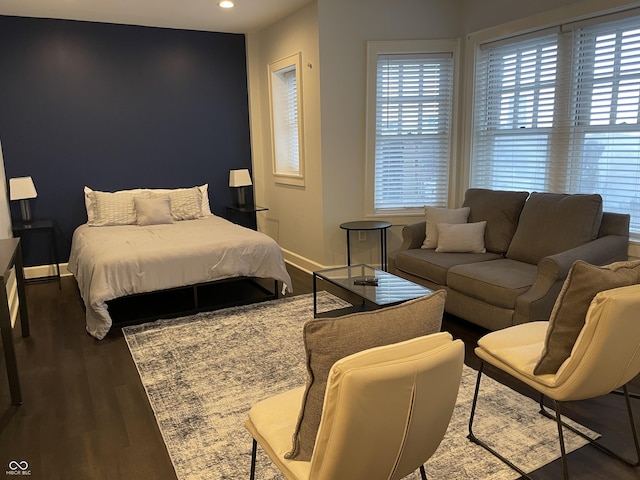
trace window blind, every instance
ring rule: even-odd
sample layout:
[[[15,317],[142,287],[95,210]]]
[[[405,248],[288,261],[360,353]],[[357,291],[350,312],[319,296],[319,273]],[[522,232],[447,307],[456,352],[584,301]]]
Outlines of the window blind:
[[[482,49],[477,57],[476,72],[474,135],[473,140],[472,186],[505,190],[544,190],[548,189],[550,143],[555,109],[557,65],[557,33],[535,38],[529,38],[513,43]]]
[[[572,142],[570,153],[568,178],[570,191],[600,193],[603,197],[605,210],[631,214],[631,231],[640,238],[640,16],[635,18],[578,28],[573,31],[574,59],[573,65]]]
[[[519,38],[481,47],[477,53],[471,169],[471,186],[496,189],[580,193],[598,193],[603,196],[604,210],[631,214],[631,236],[640,237],[640,16],[620,20],[595,22],[562,28],[562,32]]]
[[[374,204],[375,211],[421,207],[426,204],[446,206],[451,136],[453,81],[453,56],[449,53],[436,54],[379,54],[377,59]]]
[[[300,173],[299,153],[298,116],[298,101],[297,78],[295,66],[273,73],[279,81],[273,81],[274,121],[274,134],[276,158],[276,173],[296,175]]]

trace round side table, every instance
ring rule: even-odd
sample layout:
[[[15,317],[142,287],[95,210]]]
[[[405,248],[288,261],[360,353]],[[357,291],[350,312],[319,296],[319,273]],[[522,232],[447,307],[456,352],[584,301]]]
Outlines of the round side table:
[[[353,221],[351,222],[347,222],[340,224],[340,228],[346,230],[347,242],[347,256],[348,266],[351,266],[350,235],[350,231],[361,231],[380,230],[381,266],[382,270],[387,271],[387,250],[386,231],[392,224],[385,221]]]

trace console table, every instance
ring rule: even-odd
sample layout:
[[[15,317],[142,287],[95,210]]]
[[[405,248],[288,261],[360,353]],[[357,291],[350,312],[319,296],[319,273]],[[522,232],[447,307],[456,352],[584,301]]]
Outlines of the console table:
[[[0,327],[11,398],[12,405],[20,405],[22,401],[13,337],[13,328],[7,288],[7,282],[11,271],[15,266],[15,274],[16,278],[22,336],[26,337],[30,336],[23,267],[20,240],[16,238],[0,239],[0,271],[1,275],[0,296]]]

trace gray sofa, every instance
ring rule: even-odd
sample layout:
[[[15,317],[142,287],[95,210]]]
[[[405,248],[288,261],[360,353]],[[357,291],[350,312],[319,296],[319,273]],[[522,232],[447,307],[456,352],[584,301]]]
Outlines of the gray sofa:
[[[513,192],[478,189],[470,189],[466,192],[463,207],[469,207],[468,223],[486,222],[484,232],[484,253],[449,252],[443,253],[433,248],[423,248],[426,234],[426,220],[403,227],[403,245],[389,256],[389,268],[391,272],[432,289],[446,289],[448,293],[445,310],[453,315],[491,330],[496,330],[525,322],[548,319],[556,298],[573,262],[579,259],[595,265],[603,265],[627,259],[630,215],[602,212],[602,198],[598,195]]]

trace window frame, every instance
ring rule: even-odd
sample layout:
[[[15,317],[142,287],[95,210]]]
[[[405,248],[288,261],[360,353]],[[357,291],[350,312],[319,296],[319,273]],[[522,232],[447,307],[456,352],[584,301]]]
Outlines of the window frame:
[[[272,158],[272,173],[277,183],[296,186],[305,186],[305,178],[304,142],[303,125],[302,84],[301,51],[268,64],[268,80],[271,136]],[[284,83],[277,78],[292,70],[295,72],[296,78],[297,136],[298,148],[297,147],[298,163],[298,170],[288,171],[280,169],[282,162],[279,161],[280,152],[290,150],[290,144],[282,145],[282,137],[277,134],[278,115],[275,89]]]
[[[453,82],[451,108],[451,124],[449,144],[448,177],[446,197],[447,201],[447,206],[455,200],[455,192],[453,186],[457,180],[458,111],[459,87],[460,43],[458,39],[443,39],[439,40],[372,41],[367,41],[367,86],[366,119],[365,185],[364,192],[365,215],[370,218],[387,218],[392,219],[397,217],[416,216],[424,214],[424,205],[420,206],[376,211],[375,202],[376,123],[377,103],[377,81],[378,59],[379,55],[390,54],[410,55],[415,54],[431,54],[446,53],[451,54],[453,67]]]

